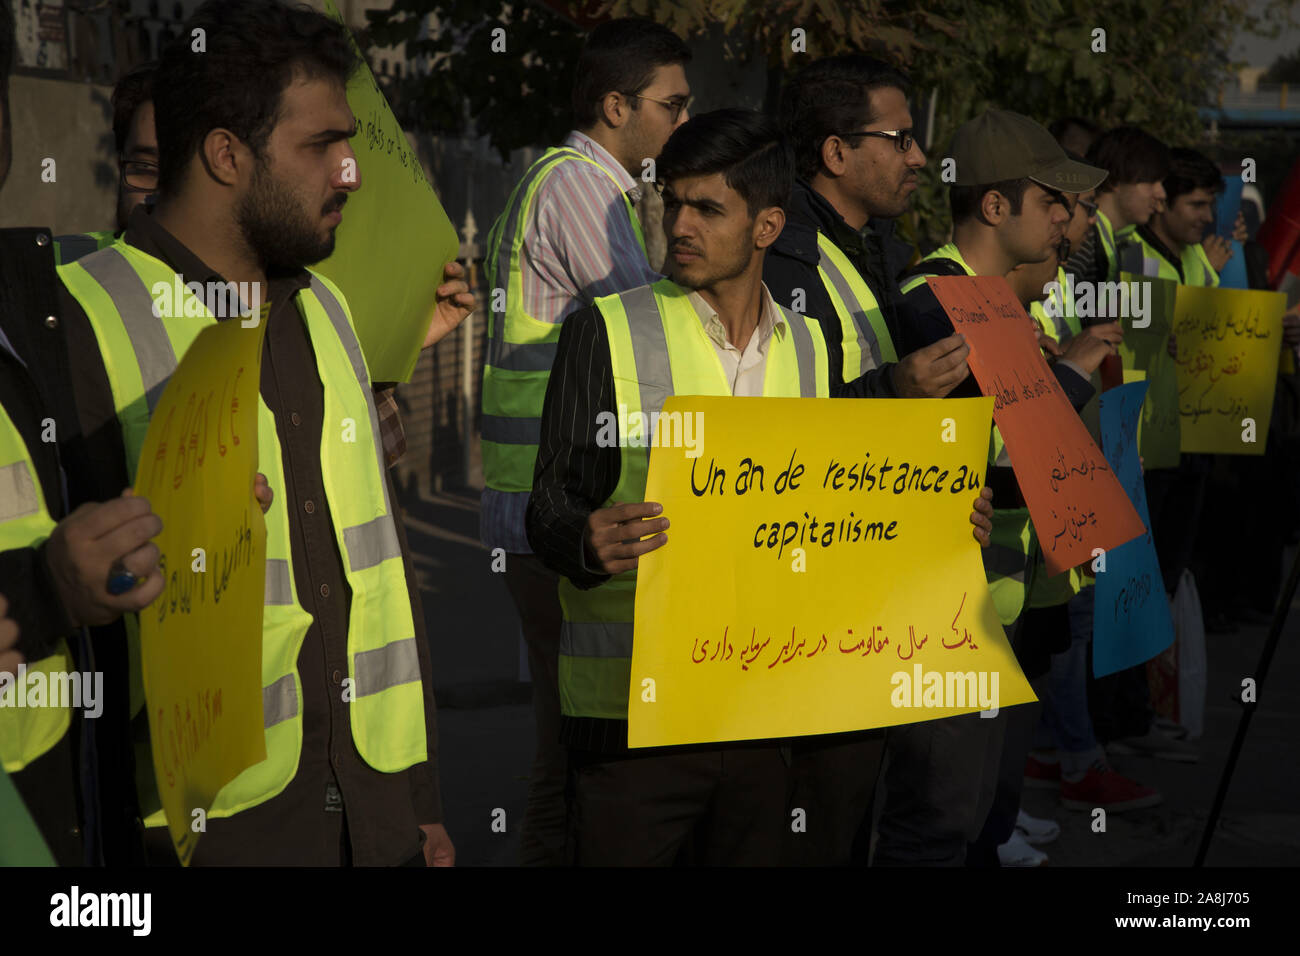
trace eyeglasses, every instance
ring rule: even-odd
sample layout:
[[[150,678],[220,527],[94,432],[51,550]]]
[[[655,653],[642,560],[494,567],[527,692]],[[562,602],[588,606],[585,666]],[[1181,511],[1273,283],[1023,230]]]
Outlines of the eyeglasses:
[[[683,111],[688,110],[694,100],[694,96],[688,96],[684,98],[675,98],[671,100],[664,100],[635,93],[623,93],[623,95],[635,98],[648,100],[662,105],[669,109],[672,115],[672,122],[676,123]]]
[[[879,137],[893,140],[898,152],[907,153],[913,145],[913,130],[907,129],[905,130],[860,131],[854,132],[832,134],[845,139],[858,136]]]
[[[155,163],[139,161],[120,161],[120,177],[122,185],[128,190],[135,191],[153,192],[157,189],[159,172],[159,166]]]
[[[1099,206],[1094,202],[1087,201],[1080,198],[1076,204],[1082,207],[1090,218],[1095,216]]]

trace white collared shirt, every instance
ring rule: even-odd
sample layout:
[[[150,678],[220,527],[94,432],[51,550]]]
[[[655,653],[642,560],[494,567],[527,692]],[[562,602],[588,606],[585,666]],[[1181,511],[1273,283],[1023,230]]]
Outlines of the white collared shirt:
[[[765,284],[761,287],[763,308],[758,325],[743,348],[739,348],[728,340],[727,333],[718,315],[698,292],[691,292],[688,297],[700,318],[704,330],[713,344],[735,397],[759,397],[763,395],[768,346],[773,335],[782,340],[789,332],[784,315],[772,298]]]

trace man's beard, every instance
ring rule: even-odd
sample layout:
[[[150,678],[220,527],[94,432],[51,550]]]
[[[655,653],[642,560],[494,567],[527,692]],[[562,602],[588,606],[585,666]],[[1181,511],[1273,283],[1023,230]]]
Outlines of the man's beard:
[[[710,274],[697,273],[689,278],[683,274],[673,258],[673,246],[670,242],[667,258],[674,274],[669,276],[679,285],[695,292],[703,288],[709,288],[742,275],[749,266],[751,257],[743,254],[730,261],[717,265]],[[698,261],[694,264],[698,267],[702,262]],[[699,251],[687,246],[690,251]]]
[[[298,270],[327,258],[333,251],[335,240],[333,229],[325,239],[320,238],[314,217],[308,215],[293,192],[273,178],[264,164],[258,163],[250,189],[237,208],[237,222],[250,248],[267,269]],[[321,215],[341,208],[347,197],[343,194],[328,203],[321,211]]]

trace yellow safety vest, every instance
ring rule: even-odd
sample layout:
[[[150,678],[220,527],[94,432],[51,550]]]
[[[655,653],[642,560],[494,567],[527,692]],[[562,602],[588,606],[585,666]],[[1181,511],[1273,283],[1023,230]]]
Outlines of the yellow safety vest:
[[[49,536],[55,526],[46,506],[34,463],[16,426],[0,405],[0,552],[39,547]],[[19,690],[15,673],[14,680],[0,699],[0,723],[0,762],[7,773],[16,773],[54,747],[68,731],[71,723],[71,708],[66,706],[15,706]],[[53,675],[72,671],[72,658],[66,641],[60,639],[52,656],[26,664],[27,679],[37,672],[43,673],[47,691]]]
[[[665,278],[657,283],[595,300],[607,330],[615,387],[614,403],[629,416],[658,414],[669,395],[730,396],[733,391],[687,291]],[[617,574],[600,586],[583,591],[562,578],[558,589],[563,612],[558,668],[561,711],[570,716],[626,720],[627,714],[635,605],[636,571]],[[829,393],[828,361],[824,340],[818,322],[782,309],[789,335],[773,335],[768,345],[763,394],[767,397],[827,397]],[[617,486],[602,507],[644,500],[650,450],[620,442],[620,471]]]
[[[853,264],[828,236],[819,231],[817,237],[820,256],[818,272],[840,322],[843,358],[842,381],[850,382],[885,363],[897,361],[897,353],[876,298]]]
[[[564,162],[585,162],[609,176],[603,166],[569,146],[548,149],[529,169],[511,194],[506,208],[489,233],[486,271],[493,289],[493,305],[489,317],[482,391],[481,448],[485,486],[496,491],[514,493],[531,491],[547,383],[554,360],[562,323],[541,320],[526,313],[522,284],[522,245],[539,188]],[[644,252],[645,244],[640,224],[630,200],[623,195],[626,212]],[[504,291],[504,312],[497,310],[500,293]],[[605,226],[595,223],[598,233]]]
[[[368,372],[343,296],[329,280],[312,272],[310,287],[297,293],[295,302],[307,328],[324,391],[325,423],[321,438],[322,476],[351,598],[348,637],[348,675],[354,695],[349,708],[353,742],[363,759],[377,771],[398,772],[426,759],[423,690],[403,562],[385,476],[384,457]],[[173,304],[174,318],[154,316],[151,288],[174,283],[174,269],[122,241],[58,270],[63,281],[88,314],[101,349],[121,427],[132,481],[151,414],[181,356],[202,330],[217,320],[187,289],[184,303]],[[266,515],[267,549],[262,652],[263,699],[266,759],[243,772],[219,792],[209,817],[226,817],[275,797],[296,775],[302,743],[301,684],[296,661],[312,617],[298,602],[291,559],[286,495],[280,493]],[[274,417],[259,395],[259,468],[275,492],[287,487]],[[340,441],[334,429],[349,418],[356,425],[356,441]],[[148,826],[164,824],[160,813],[146,821]],[[202,316],[180,317],[198,308]]]
[[[1135,230],[1122,247],[1120,255],[1123,270],[1132,274],[1167,279],[1190,286],[1218,287],[1219,276],[1210,263],[1201,243],[1184,246],[1180,255],[1181,277],[1178,269],[1139,232]]]

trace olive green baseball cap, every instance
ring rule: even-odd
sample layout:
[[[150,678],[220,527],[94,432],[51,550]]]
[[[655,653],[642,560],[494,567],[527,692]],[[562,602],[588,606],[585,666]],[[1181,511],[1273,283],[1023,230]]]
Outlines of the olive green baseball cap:
[[[955,186],[974,186],[1023,178],[1027,178],[1047,188],[1072,193],[1086,192],[1100,185],[1107,176],[1107,171],[1069,158],[1064,150],[1044,127],[1028,117],[1012,111],[991,109],[962,125],[954,135],[948,155],[955,160]]]

